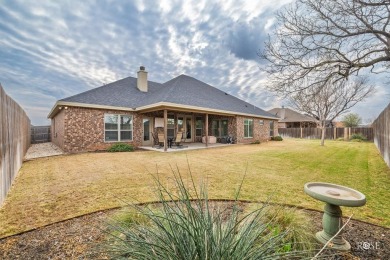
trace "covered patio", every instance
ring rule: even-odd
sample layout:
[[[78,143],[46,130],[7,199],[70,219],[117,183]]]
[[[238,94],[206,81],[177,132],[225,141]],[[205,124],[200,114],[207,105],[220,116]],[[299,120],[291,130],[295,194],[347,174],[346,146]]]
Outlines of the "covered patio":
[[[204,111],[196,109],[170,107],[160,108],[162,107],[154,108],[142,113],[143,132],[142,135],[143,139],[141,149],[172,152],[171,151],[189,150],[228,145],[226,142],[227,137],[234,137],[236,134],[234,130],[235,117],[230,114],[218,113],[206,113],[210,111]],[[177,139],[181,139],[180,146],[169,144],[175,143]]]

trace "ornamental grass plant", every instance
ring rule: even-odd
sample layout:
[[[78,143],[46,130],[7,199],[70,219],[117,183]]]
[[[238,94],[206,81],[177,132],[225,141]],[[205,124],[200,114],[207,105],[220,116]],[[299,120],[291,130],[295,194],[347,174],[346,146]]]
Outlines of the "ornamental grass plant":
[[[107,240],[103,246],[105,252],[115,259],[235,259],[239,260],[248,259],[298,259],[309,258],[315,254],[314,247],[310,246],[312,237],[307,238],[304,227],[293,231],[289,227],[294,221],[293,217],[284,218],[268,203],[264,203],[247,213],[243,209],[242,204],[238,199],[243,182],[239,186],[234,200],[225,203],[209,201],[206,184],[196,185],[191,173],[185,182],[179,170],[173,173],[174,186],[168,189],[157,176],[153,177],[156,184],[156,191],[160,204],[144,206],[129,205],[130,209],[121,213],[109,223],[107,231],[111,238]],[[302,232],[302,236],[295,232]],[[307,246],[298,245],[303,243]]]

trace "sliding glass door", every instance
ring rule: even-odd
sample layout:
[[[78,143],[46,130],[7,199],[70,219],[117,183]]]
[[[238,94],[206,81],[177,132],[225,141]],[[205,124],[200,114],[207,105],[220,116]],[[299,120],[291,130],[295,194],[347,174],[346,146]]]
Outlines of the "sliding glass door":
[[[143,136],[142,145],[152,145],[153,143],[152,132],[153,128],[152,123],[153,122],[152,118],[144,117],[143,120]]]
[[[182,132],[183,133],[183,137],[185,140],[185,142],[193,142],[193,123],[192,116],[190,115],[178,115],[177,120],[177,126],[178,132]]]

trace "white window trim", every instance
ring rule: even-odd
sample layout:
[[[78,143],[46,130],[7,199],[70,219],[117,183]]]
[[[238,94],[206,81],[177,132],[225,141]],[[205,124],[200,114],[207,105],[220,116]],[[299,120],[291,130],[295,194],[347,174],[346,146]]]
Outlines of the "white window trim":
[[[119,114],[109,113],[105,113],[103,118],[104,130],[104,143],[109,143],[128,142],[132,142],[133,140],[133,132],[134,134],[133,127],[134,123],[133,122],[134,117],[130,114]],[[107,115],[113,115],[118,116],[118,123],[117,121],[118,129],[116,130],[106,130],[105,127],[105,116]],[[131,125],[131,130],[121,130],[120,127],[120,117],[123,116],[127,116],[131,117],[132,124]],[[114,141],[107,141],[106,138],[106,131],[110,131],[114,132],[114,131],[118,132],[118,140]],[[120,133],[123,131],[131,131],[131,139],[121,140]]]
[[[253,139],[254,125],[254,120],[249,118],[245,118],[244,121],[244,139]],[[252,121],[252,136],[245,137],[245,128],[246,126],[245,121],[248,120]],[[249,128],[248,130],[248,136],[249,134]],[[249,124],[248,126],[250,126]]]

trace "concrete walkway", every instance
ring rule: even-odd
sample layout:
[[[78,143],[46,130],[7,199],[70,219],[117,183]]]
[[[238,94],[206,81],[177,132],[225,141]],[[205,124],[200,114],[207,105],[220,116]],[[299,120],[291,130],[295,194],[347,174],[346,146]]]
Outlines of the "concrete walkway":
[[[25,156],[25,160],[35,159],[36,158],[52,156],[64,154],[64,153],[59,147],[54,144],[50,142],[45,143],[33,144],[32,144],[28,150]]]

